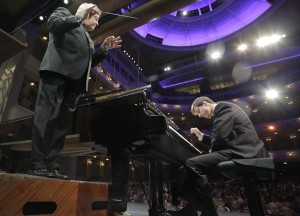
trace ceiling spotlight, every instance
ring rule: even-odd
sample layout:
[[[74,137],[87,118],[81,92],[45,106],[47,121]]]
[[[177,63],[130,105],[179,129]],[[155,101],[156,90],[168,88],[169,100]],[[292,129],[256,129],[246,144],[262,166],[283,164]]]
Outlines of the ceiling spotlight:
[[[273,36],[263,37],[257,40],[257,46],[262,47],[264,47],[271,44],[277,43],[283,36],[279,35],[271,35]]]
[[[211,58],[217,60],[215,59],[219,59],[221,57],[221,53],[217,51],[216,51],[211,54]]]
[[[42,21],[44,20],[44,17],[43,16],[39,16],[39,20]]]
[[[172,69],[170,68],[172,67],[168,66],[164,68],[164,71],[170,71]]]
[[[240,51],[244,51],[247,50],[247,45],[245,44],[241,44],[237,49]]]
[[[270,89],[272,90],[268,90],[266,93],[266,97],[270,99],[274,99],[278,97],[278,92],[276,90]]]
[[[68,0],[64,0],[64,4],[68,4],[69,3]]]
[[[288,157],[292,158],[295,157],[295,152],[291,151],[292,152],[287,152]]]
[[[273,125],[271,125],[267,128],[270,130],[275,130],[275,126]]]

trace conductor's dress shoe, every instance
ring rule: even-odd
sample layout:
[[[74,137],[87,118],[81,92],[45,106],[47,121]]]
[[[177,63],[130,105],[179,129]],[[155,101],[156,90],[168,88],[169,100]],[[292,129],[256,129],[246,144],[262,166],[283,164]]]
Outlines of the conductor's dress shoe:
[[[46,169],[37,169],[33,170],[31,174],[36,176],[45,177],[49,177],[49,171]]]
[[[59,179],[63,179],[66,180],[70,178],[66,175],[61,174],[58,170],[54,169],[55,170],[50,170],[48,174],[48,177],[53,178]]]

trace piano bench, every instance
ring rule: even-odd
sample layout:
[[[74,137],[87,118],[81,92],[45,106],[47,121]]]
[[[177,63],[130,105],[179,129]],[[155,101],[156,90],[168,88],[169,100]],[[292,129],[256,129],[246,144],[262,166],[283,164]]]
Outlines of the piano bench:
[[[257,181],[273,181],[275,178],[275,168],[274,163],[272,158],[255,158],[251,159],[235,159],[231,161],[227,161],[219,163],[217,167],[220,172],[227,177],[231,179],[241,179],[244,184],[249,210],[251,216],[261,216],[265,215],[260,196],[259,190],[257,186]]]

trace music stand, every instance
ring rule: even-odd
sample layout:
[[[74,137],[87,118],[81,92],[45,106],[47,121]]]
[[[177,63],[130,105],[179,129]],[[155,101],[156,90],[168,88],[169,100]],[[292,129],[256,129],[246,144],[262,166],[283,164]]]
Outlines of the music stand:
[[[4,31],[0,28],[0,64],[1,64],[10,58],[26,48],[27,46],[27,45],[18,40],[14,37],[8,34],[8,33]]]

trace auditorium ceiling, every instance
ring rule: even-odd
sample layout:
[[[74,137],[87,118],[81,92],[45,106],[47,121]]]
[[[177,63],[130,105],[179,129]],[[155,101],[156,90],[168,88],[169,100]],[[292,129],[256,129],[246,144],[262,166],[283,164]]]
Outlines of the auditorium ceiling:
[[[170,118],[174,120],[180,127],[186,130],[193,126],[198,126],[201,130],[209,131],[210,121],[195,119],[189,112],[189,106],[196,97],[204,95],[212,98],[217,101],[224,100],[239,104],[250,116],[264,141],[268,143],[268,148],[274,150],[299,148],[300,134],[299,94],[300,86],[300,45],[300,12],[300,2],[295,0],[204,0],[200,1],[192,0],[124,0],[120,1],[100,0],[92,2],[98,5],[104,12],[110,12],[131,17],[117,16],[104,13],[100,21],[100,25],[91,35],[96,44],[100,42],[109,35],[120,35],[123,41],[122,48],[116,51],[110,51],[109,58],[111,62],[105,62],[94,72],[94,76],[91,81],[94,93],[102,93],[109,90],[124,88],[132,88],[150,84],[153,85],[147,94],[150,100]],[[0,5],[6,14],[6,29],[10,29],[20,19],[27,20],[35,16],[37,12],[45,9],[43,15],[48,16],[55,7],[62,4],[59,0],[42,1],[26,0],[20,2],[16,0],[4,0]],[[41,39],[47,34],[47,25],[36,18],[29,23],[37,26],[39,37],[33,49],[33,55],[38,59],[42,58],[47,42]],[[258,47],[257,39],[272,35],[277,38],[276,43]],[[271,100],[265,97],[265,92],[273,88],[279,92],[279,98]],[[85,1],[70,1],[67,7],[74,13],[79,4]],[[102,70],[118,85],[110,85],[106,83],[105,77],[98,74]],[[237,48],[243,43],[247,44],[247,49],[242,51]],[[273,125],[273,129],[268,128]]]

